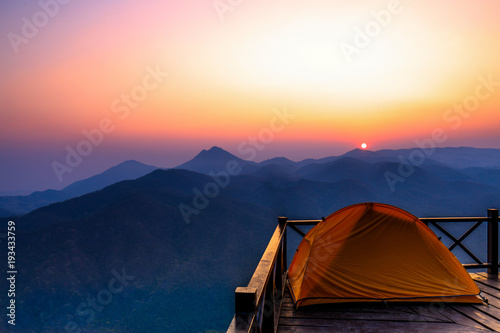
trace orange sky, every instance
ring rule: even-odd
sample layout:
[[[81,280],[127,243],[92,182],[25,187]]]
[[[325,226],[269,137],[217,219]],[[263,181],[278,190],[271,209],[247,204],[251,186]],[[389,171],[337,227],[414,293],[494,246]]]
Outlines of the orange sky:
[[[434,128],[444,128],[448,138],[441,146],[471,145],[500,148],[495,128],[500,122],[500,38],[500,2],[494,0],[476,1],[347,1],[243,1],[233,6],[238,1],[95,1],[59,3],[55,0],[0,4],[0,30],[4,36],[0,52],[2,74],[0,78],[0,147],[3,160],[3,173],[16,174],[11,168],[31,162],[46,173],[44,186],[60,186],[50,167],[51,161],[64,161],[66,145],[74,146],[83,139],[82,131],[95,129],[103,119],[109,118],[115,127],[85,160],[80,169],[66,178],[67,182],[132,158],[161,166],[175,166],[202,150],[216,144],[238,155],[238,145],[268,126],[275,115],[272,110],[285,108],[294,116],[266,147],[258,160],[280,155],[298,159],[341,154],[367,141],[370,149],[415,147],[415,140],[429,137]],[[123,98],[133,92],[141,98],[126,104]],[[0,190],[15,188],[15,184],[0,180]],[[469,103],[466,111],[454,111],[454,104]],[[34,34],[25,23],[41,25]],[[156,70],[163,73],[155,80],[150,72]],[[114,112],[118,106],[128,106],[128,111]],[[36,147],[39,155],[30,153]]]

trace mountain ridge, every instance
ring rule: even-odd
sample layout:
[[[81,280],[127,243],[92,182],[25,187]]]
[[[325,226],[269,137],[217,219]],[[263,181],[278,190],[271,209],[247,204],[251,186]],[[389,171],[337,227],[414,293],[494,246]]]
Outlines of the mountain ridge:
[[[100,173],[91,177],[77,181],[60,190],[49,189],[44,191],[36,191],[24,196],[6,196],[0,197],[0,209],[5,210],[0,212],[0,216],[5,217],[10,216],[23,215],[33,210],[47,205],[56,202],[67,200],[88,193],[99,190],[116,182],[124,180],[137,178],[158,168],[156,167],[144,164],[134,160],[127,160]]]
[[[441,162],[426,160],[418,165],[404,165],[397,156],[413,152],[407,150],[381,154],[360,151],[301,164],[284,158],[278,158],[252,164],[241,172],[230,174],[221,169],[214,175],[177,168],[165,170],[157,169],[135,179],[119,181],[103,188],[68,200],[41,207],[15,219],[19,239],[20,275],[18,302],[23,305],[19,310],[20,323],[32,323],[30,332],[42,332],[46,327],[61,332],[71,314],[82,329],[110,333],[118,326],[125,332],[201,332],[211,329],[225,330],[233,314],[235,286],[246,284],[258,262],[275,227],[277,216],[286,216],[292,219],[318,219],[346,206],[361,202],[381,202],[397,206],[419,217],[438,216],[483,216],[488,208],[500,204],[500,169],[477,167],[462,169],[453,168]],[[123,269],[134,278],[129,287],[90,324],[74,311],[89,295],[95,295],[109,282],[111,271]],[[218,149],[205,150],[202,155],[209,163],[205,170],[213,166],[224,167],[234,157]],[[388,172],[401,178],[391,190],[386,177]],[[179,207],[188,207],[189,215],[187,220]]]

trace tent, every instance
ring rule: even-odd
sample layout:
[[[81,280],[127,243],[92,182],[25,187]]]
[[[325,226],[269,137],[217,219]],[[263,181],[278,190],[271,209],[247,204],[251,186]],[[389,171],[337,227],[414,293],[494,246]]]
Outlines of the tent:
[[[376,203],[363,203],[346,207],[332,214],[312,228],[305,236],[298,247],[288,271],[288,283],[295,306],[300,306],[327,303],[392,301],[481,303],[479,296],[480,291],[462,265],[429,228],[415,216],[394,206]]]

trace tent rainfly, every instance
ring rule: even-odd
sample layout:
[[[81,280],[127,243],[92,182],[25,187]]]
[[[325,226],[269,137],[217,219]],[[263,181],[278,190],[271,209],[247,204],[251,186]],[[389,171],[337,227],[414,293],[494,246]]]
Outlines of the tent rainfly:
[[[310,230],[301,242],[289,268],[288,281],[293,300],[296,307],[315,304],[349,302],[365,302],[388,301],[481,303],[480,291],[460,262],[422,221],[408,212],[390,205],[375,203],[363,203],[346,207],[330,215]]]

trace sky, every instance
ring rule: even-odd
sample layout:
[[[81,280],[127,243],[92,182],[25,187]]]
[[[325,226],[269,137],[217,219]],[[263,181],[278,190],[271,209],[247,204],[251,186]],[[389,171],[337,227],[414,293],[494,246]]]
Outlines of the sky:
[[[344,154],[365,142],[370,150],[408,148],[432,137],[437,129],[445,136],[436,146],[466,146],[500,148],[498,126],[500,119],[500,2],[495,0],[472,1],[388,0],[381,1],[325,0],[307,1],[301,0],[249,1],[233,0],[137,1],[27,0],[0,2],[0,191],[58,189],[130,159],[161,167],[173,167],[190,159],[203,149],[219,146],[240,157],[258,161],[277,156],[298,160]],[[249,147],[256,147],[257,154],[248,154]]]

